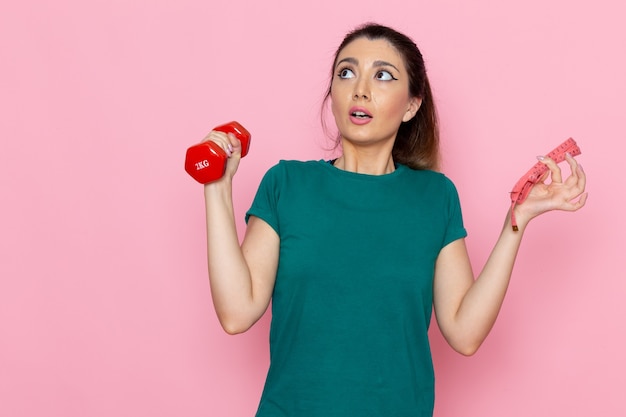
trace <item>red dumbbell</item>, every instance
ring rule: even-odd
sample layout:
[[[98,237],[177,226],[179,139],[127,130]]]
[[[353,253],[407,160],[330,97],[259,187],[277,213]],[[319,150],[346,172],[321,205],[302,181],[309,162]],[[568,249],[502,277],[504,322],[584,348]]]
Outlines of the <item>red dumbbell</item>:
[[[206,141],[195,145],[187,149],[185,164],[185,171],[200,183],[205,184],[220,179],[224,174],[228,157],[225,151],[218,145],[211,141]],[[234,134],[236,138],[240,140],[242,147],[241,156],[243,157],[247,155],[249,149],[251,137],[250,133],[240,124],[236,120],[214,128],[214,130]]]

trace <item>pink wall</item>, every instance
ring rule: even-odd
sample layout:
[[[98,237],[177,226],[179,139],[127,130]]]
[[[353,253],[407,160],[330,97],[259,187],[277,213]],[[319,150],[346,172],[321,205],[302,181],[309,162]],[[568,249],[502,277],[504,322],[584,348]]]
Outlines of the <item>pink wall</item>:
[[[626,283],[623,163],[625,151],[626,39],[624,2],[603,0],[592,2],[528,0],[518,7],[488,0],[311,2],[253,1],[44,1],[7,3],[0,15],[0,188],[3,201],[0,225],[0,416],[10,417],[147,416],[253,416],[268,362],[267,315],[249,334],[233,337],[223,334],[213,313],[206,274],[202,188],[183,171],[184,151],[217,124],[236,118],[253,133],[252,150],[238,173],[235,195],[240,226],[262,174],[280,158],[314,159],[328,156],[317,118],[332,53],[346,30],[368,19],[391,25],[415,37],[427,59],[443,122],[445,171],[458,186],[469,232],[468,244],[476,270],[485,259],[505,216],[509,188],[539,155],[572,135],[584,151],[579,159],[588,174],[589,205],[578,214],[548,213],[528,230],[503,311],[489,339],[476,356],[467,359],[450,351],[434,327],[432,337],[438,383],[436,417],[566,416],[625,415]]]

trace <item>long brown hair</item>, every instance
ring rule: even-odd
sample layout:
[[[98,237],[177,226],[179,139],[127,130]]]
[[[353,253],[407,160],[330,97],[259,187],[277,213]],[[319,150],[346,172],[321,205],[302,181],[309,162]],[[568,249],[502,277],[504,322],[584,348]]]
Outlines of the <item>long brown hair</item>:
[[[367,23],[349,32],[345,37],[336,52],[331,70],[331,77],[323,105],[330,99],[334,70],[339,54],[348,44],[357,39],[364,37],[370,40],[384,39],[390,43],[403,58],[409,78],[409,92],[411,96],[421,98],[422,102],[417,114],[408,122],[402,122],[398,131],[392,152],[394,161],[408,166],[414,169],[428,169],[437,170],[439,166],[439,127],[436,109],[422,54],[414,42],[407,36],[389,27],[373,23]]]

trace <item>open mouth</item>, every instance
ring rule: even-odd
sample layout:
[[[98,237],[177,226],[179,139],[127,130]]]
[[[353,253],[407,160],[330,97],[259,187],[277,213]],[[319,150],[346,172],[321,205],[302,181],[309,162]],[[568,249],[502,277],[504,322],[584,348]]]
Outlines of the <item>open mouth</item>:
[[[352,116],[360,119],[364,119],[371,118],[371,115],[361,111],[355,111],[351,113]]]

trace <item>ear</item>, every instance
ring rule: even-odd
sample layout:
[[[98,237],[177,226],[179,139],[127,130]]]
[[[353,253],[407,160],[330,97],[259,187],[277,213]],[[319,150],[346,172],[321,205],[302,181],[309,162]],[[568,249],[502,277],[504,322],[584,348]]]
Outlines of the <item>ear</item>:
[[[402,120],[403,122],[407,122],[411,120],[415,115],[421,106],[423,100],[419,97],[412,97],[409,102],[407,110]]]

